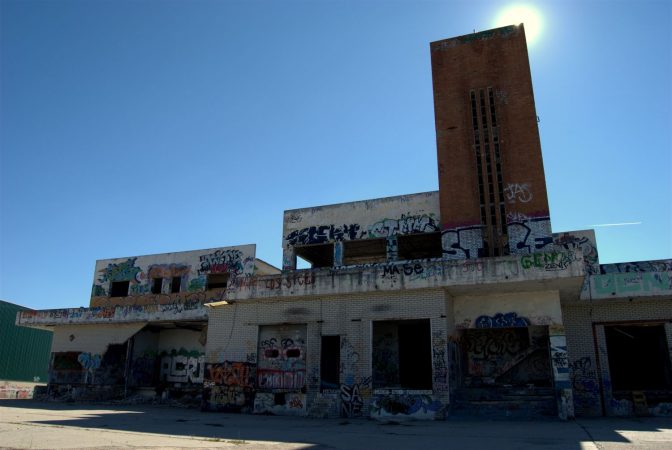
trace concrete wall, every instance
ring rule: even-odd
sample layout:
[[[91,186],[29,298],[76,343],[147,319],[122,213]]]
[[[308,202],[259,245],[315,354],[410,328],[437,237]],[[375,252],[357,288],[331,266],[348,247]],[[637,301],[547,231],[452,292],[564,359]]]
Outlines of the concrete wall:
[[[527,292],[494,294],[478,296],[456,296],[454,300],[454,319],[458,329],[477,328],[504,328],[539,325],[563,325],[559,293],[555,291],[542,291],[540,292]]]
[[[244,245],[243,246],[225,247],[192,251],[100,260],[96,262],[95,273],[92,291],[91,306],[103,306],[119,304],[153,304],[184,300],[179,295],[171,294],[171,282],[174,276],[180,278],[180,291],[183,296],[188,293],[201,293],[205,291],[207,275],[213,273],[230,273],[232,277],[240,275],[250,275],[254,273],[254,268],[256,245]],[[109,297],[111,283],[118,281],[129,281],[128,297]],[[153,278],[163,278],[161,294],[152,294]]]
[[[292,248],[296,246],[331,243],[372,238],[390,238],[399,235],[440,231],[438,191],[416,194],[308,208],[289,210],[285,211],[283,222],[283,269],[296,269],[295,255]]]

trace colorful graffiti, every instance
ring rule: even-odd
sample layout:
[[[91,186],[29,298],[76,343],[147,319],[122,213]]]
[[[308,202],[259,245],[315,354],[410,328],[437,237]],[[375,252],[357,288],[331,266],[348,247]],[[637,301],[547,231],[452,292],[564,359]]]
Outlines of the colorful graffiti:
[[[530,320],[525,317],[518,317],[517,313],[513,312],[503,314],[498,313],[493,316],[481,315],[475,321],[475,328],[497,328],[520,327],[526,327],[530,326]]]
[[[442,402],[430,395],[420,395],[409,394],[405,395],[378,395],[374,397],[371,407],[371,417],[381,419],[390,419],[401,416],[405,416],[410,418],[427,419],[435,419],[445,408]]]
[[[225,273],[223,272],[239,273],[243,273],[243,264],[242,259],[243,253],[239,250],[231,249],[229,250],[219,250],[199,257],[200,267],[198,271],[199,275],[207,273]]]
[[[585,267],[588,274],[599,273],[599,265],[598,254],[593,230],[582,231],[567,233],[559,233],[553,235],[554,244],[557,249],[572,250],[580,249],[583,255]]]
[[[135,266],[135,262],[137,258],[128,258],[126,262],[115,264],[108,264],[108,266],[100,271],[101,274],[97,280],[102,283],[120,281],[135,281],[137,275],[141,272],[140,268]]]
[[[672,291],[672,271],[667,272],[617,272],[590,276],[590,295],[594,298],[607,298],[615,296],[622,296],[627,297],[653,295],[669,295]]]
[[[255,390],[254,385],[256,374],[256,364],[245,362],[226,361],[222,363],[207,364],[204,385],[203,404],[205,409],[231,411],[239,411],[246,407],[253,408]]]
[[[433,387],[435,391],[439,392],[448,391],[448,378],[447,345],[442,331],[434,331],[432,334],[432,350],[433,372]]]
[[[525,269],[536,268],[541,268],[547,271],[555,271],[567,269],[576,260],[576,256],[570,251],[564,251],[560,252],[552,252],[536,253],[520,256],[521,267]]]

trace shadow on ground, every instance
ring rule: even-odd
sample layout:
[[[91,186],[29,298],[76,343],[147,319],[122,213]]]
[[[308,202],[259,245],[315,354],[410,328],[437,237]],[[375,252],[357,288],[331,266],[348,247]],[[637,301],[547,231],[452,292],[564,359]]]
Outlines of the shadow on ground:
[[[11,408],[31,409],[29,419],[24,419],[23,423],[31,424],[171,435],[233,442],[260,441],[302,444],[302,448],[322,449],[331,448],[382,448],[391,449],[431,447],[468,449],[495,448],[535,448],[541,446],[548,449],[568,449],[591,448],[593,441],[610,444],[605,448],[623,448],[637,445],[625,437],[630,432],[655,433],[672,428],[668,419],[648,418],[612,419],[603,418],[564,422],[557,420],[515,421],[494,421],[458,418],[432,422],[410,422],[399,424],[383,424],[369,419],[319,419],[206,412],[191,409],[152,405],[92,404],[69,403],[47,403],[30,400],[2,400],[0,406],[5,412],[0,415],[0,421],[6,422]]]

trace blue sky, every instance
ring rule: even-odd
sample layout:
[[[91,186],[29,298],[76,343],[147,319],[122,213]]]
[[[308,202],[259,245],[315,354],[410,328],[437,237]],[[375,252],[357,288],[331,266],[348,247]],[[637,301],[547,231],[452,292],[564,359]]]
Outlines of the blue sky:
[[[493,27],[496,14],[512,2],[444,1],[58,1],[1,1],[0,133],[0,299],[36,308],[88,306],[96,259],[255,243],[258,257],[281,266],[282,212],[288,209],[434,190],[438,189],[429,42]],[[541,37],[529,50],[554,232],[586,228],[596,224],[639,223],[596,228],[601,263],[672,258],[672,4],[668,1],[578,1],[531,2],[542,12],[545,24]]]

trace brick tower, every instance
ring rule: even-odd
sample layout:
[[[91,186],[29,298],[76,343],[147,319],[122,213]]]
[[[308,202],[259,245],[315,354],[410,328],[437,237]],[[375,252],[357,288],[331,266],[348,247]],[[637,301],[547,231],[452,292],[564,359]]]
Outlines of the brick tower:
[[[432,67],[438,161],[443,257],[453,259],[532,253],[539,250],[552,241],[548,202],[524,27],[520,24],[430,43]]]

